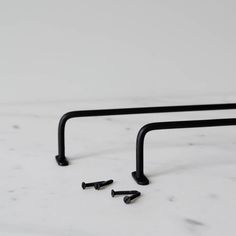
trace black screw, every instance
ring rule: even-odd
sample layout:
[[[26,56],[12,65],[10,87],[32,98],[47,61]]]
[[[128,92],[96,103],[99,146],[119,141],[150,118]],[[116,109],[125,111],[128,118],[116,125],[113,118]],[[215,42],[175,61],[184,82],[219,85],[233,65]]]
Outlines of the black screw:
[[[138,193],[139,192],[135,190],[129,191],[116,191],[112,189],[111,192],[111,196],[113,197],[117,195],[121,195],[134,194]]]
[[[84,190],[86,187],[93,187],[97,184],[99,184],[104,182],[106,181],[101,181],[97,182],[93,182],[89,183],[82,182],[82,185],[81,185]]]
[[[132,203],[130,202],[135,199],[141,195],[141,193],[140,192],[136,192],[136,193],[130,196],[125,196],[124,199],[123,199],[126,204]]]
[[[112,178],[111,180],[100,182],[96,183],[94,186],[96,190],[100,190],[100,188],[101,188],[108,185],[113,183],[113,182]]]

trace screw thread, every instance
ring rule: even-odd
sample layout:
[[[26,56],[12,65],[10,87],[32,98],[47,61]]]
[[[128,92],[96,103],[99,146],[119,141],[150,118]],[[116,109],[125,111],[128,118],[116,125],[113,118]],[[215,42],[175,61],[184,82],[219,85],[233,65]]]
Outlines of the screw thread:
[[[94,185],[95,189],[98,190],[102,187],[106,186],[113,183],[113,180],[109,180],[107,181],[103,181],[102,183],[98,183]]]
[[[127,195],[131,194],[135,194],[139,192],[135,190],[127,191],[116,191],[112,190],[111,193],[111,194],[113,197],[117,195],[124,195],[129,194]]]

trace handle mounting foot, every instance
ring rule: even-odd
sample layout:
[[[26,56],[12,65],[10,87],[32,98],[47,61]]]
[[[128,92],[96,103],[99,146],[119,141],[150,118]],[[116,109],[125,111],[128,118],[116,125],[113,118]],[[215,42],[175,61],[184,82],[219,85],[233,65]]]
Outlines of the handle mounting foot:
[[[132,171],[132,176],[136,182],[140,185],[148,185],[149,183],[149,182],[148,178],[144,175],[140,177],[137,177],[136,171],[134,171],[133,173]]]

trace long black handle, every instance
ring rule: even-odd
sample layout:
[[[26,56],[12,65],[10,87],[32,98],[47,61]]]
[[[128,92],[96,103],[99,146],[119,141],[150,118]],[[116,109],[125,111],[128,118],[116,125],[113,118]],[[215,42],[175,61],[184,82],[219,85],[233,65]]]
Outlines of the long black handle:
[[[141,128],[139,132],[137,137],[136,150],[136,171],[131,173],[136,182],[141,185],[146,185],[150,184],[148,179],[144,174],[144,144],[145,138],[147,133],[154,130],[178,129],[191,128],[214,127],[223,126],[231,126],[236,125],[236,118],[233,118],[229,119],[223,119],[201,120],[179,121],[165,122],[151,123],[146,125]]]
[[[130,108],[115,109],[95,110],[90,110],[74,111],[64,114],[60,120],[58,130],[58,154],[56,157],[57,163],[62,166],[66,166],[69,164],[67,159],[65,155],[65,127],[68,120],[73,118],[99,116],[104,116],[127,115],[136,114],[159,113],[182,112],[200,111],[223,110],[236,109],[236,103],[229,103],[225,104],[214,104],[192,105],[171,106],[153,107]]]

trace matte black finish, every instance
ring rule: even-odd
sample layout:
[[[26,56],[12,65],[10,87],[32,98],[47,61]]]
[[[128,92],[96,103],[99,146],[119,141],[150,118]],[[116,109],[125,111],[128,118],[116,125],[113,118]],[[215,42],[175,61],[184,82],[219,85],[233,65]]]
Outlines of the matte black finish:
[[[231,126],[236,125],[236,118],[233,118],[229,119],[222,119],[202,120],[180,121],[164,122],[152,123],[148,124],[141,128],[139,132],[137,137],[136,150],[136,171],[132,173],[132,175],[136,182],[141,185],[147,185],[149,184],[149,180],[147,178],[144,174],[144,164],[143,166],[144,159],[144,141],[147,133],[154,130],[176,129],[191,128],[211,127],[226,126]]]
[[[113,197],[117,195],[129,195],[132,194],[130,195],[135,194],[139,192],[135,190],[127,191],[116,191],[112,189],[111,192],[111,196]]]
[[[136,193],[130,196],[125,196],[124,199],[123,199],[126,204],[129,204],[138,197],[142,195],[141,194],[140,192],[136,192]]]
[[[109,185],[113,183],[113,180],[112,179],[110,180],[99,183],[96,183],[94,186],[96,190],[101,190],[99,189],[105,186]]]
[[[84,190],[85,189],[88,187],[95,187],[96,184],[100,184],[105,182],[107,181],[100,181],[98,182],[94,182],[88,183],[82,182],[81,186]]]
[[[58,130],[58,154],[56,158],[57,163],[61,166],[67,166],[69,163],[65,155],[65,127],[68,120],[74,118],[84,117],[103,116],[127,115],[136,114],[160,113],[181,112],[203,111],[218,110],[223,110],[236,109],[236,103],[230,103],[226,104],[214,104],[192,105],[172,106],[152,107],[130,108],[115,109],[97,110],[90,110],[74,111],[64,114],[60,120]]]

